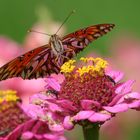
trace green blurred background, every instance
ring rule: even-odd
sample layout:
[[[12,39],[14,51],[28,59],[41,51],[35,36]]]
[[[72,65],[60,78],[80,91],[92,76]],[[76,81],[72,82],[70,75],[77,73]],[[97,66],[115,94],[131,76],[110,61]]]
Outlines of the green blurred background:
[[[0,0],[0,35],[3,36],[8,37],[18,43],[23,43],[27,34],[27,30],[31,28],[36,23],[40,21],[46,21],[46,29],[47,27],[47,20],[51,17],[54,22],[63,22],[66,16],[75,8],[76,12],[65,24],[67,34],[72,32],[78,29],[91,25],[103,23],[114,23],[116,26],[114,30],[113,30],[105,36],[96,41],[83,51],[85,54],[92,51],[99,53],[102,55],[109,56],[110,54],[110,45],[113,41],[114,38],[124,32],[132,34],[135,36],[140,37],[140,1],[138,0],[10,0]],[[129,125],[129,119],[125,120],[126,115],[122,116],[120,115],[122,118],[120,126],[122,128],[117,128],[123,131],[120,135],[124,135],[124,140],[136,140],[140,139],[140,121],[131,128],[132,121]],[[82,135],[82,130],[78,128],[75,130],[67,134],[70,140],[83,140]],[[111,137],[107,136],[105,132],[112,129],[107,129],[109,130],[104,131],[101,136],[101,140],[105,140],[114,139],[115,135]],[[137,115],[135,112],[131,114]],[[140,119],[140,114],[139,117]]]
[[[94,48],[104,54],[108,53],[108,44],[113,36],[122,31],[128,31],[138,35],[140,35],[140,27],[139,29],[140,22],[139,11],[140,1],[138,0],[102,0],[85,0],[87,1],[81,0],[29,0],[11,0],[13,1],[5,0],[0,0],[0,33],[9,37],[19,42],[23,42],[29,28],[31,28],[33,24],[34,23],[38,21],[40,17],[47,18],[45,13],[41,12],[41,8],[47,8],[51,14],[54,21],[60,21],[62,22],[68,14],[68,13],[74,9],[77,11],[69,20],[66,24],[65,24],[67,28],[67,32],[72,32],[77,29],[91,25],[101,23],[113,23],[117,26],[116,27],[112,32],[100,39],[100,41],[95,41],[94,46],[99,46]],[[86,50],[87,51],[90,49]],[[44,17],[43,16],[44,13]]]

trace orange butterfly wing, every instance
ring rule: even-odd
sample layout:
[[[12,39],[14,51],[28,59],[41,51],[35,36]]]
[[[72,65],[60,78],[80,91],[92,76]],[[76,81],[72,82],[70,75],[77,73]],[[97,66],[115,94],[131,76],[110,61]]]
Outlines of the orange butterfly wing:
[[[56,72],[57,73],[59,71],[57,67],[55,67],[54,71],[52,67],[48,67],[49,65],[53,65],[53,64],[52,60],[51,63],[48,61],[50,56],[51,49],[49,45],[45,45],[30,51],[18,57],[6,64],[0,68],[0,80],[3,80],[14,77],[22,77],[24,79],[30,79],[35,78],[42,77],[51,73],[51,71]]]
[[[88,44],[100,37],[104,35],[110,31],[111,31],[111,29],[116,25],[112,24],[96,24],[98,25],[93,25],[74,32],[65,36],[64,38],[63,36],[62,42],[64,46],[64,48],[67,54],[65,54],[69,57],[74,55],[72,54],[77,54],[78,52],[82,50],[87,46],[88,46]]]

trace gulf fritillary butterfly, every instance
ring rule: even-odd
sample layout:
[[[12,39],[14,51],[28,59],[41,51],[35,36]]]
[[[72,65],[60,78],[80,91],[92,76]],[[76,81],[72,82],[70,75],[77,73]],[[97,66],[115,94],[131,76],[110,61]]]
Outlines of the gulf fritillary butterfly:
[[[95,25],[84,28],[67,35],[62,38],[60,38],[57,34],[51,35],[50,40],[48,44],[37,48],[30,51],[12,60],[11,61],[0,68],[0,80],[5,80],[9,78],[16,77],[20,77],[24,79],[31,79],[36,78],[43,77],[52,73],[58,73],[60,72],[60,68],[64,63],[70,59],[76,54],[85,48],[90,43],[95,40],[99,37],[105,34],[111,30],[114,26],[114,24],[97,24],[99,25]]]

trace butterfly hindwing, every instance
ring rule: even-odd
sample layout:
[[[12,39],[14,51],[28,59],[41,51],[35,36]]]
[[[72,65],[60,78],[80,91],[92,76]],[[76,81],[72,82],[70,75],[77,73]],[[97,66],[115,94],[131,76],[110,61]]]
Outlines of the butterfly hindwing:
[[[26,74],[25,79],[29,79],[43,77],[47,75],[50,75],[52,73],[58,73],[60,71],[60,67],[58,65],[55,61],[55,55],[52,54],[52,51],[49,47],[44,50],[38,53],[38,55],[32,59],[28,65],[26,66],[24,70],[25,70]]]

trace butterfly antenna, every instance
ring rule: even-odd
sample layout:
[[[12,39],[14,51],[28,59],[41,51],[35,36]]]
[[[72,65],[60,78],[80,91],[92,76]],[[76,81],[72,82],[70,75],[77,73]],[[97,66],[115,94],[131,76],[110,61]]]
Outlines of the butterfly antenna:
[[[57,34],[62,27],[72,14],[75,13],[75,10],[72,10],[69,14],[65,19],[61,25],[58,29],[55,34]]]
[[[51,36],[50,34],[45,33],[37,31],[31,29],[27,31],[29,32],[33,32],[46,35]]]

